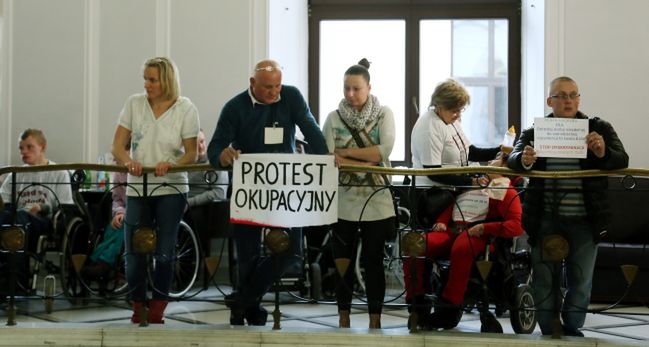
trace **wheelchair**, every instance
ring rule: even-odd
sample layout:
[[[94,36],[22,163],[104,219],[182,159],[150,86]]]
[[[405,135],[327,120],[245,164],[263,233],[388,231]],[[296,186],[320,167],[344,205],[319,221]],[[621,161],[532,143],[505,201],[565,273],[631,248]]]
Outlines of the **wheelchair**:
[[[128,290],[128,285],[126,280],[124,258],[124,249],[123,245],[114,266],[105,277],[98,279],[87,279],[81,273],[81,269],[88,261],[95,248],[102,240],[101,233],[94,235],[83,221],[75,220],[69,225],[66,239],[63,245],[61,258],[63,263],[61,279],[64,292],[71,297],[84,296],[89,293],[103,297],[109,297],[125,295]],[[197,279],[202,263],[200,244],[192,228],[182,220],[178,232],[178,241],[176,245],[176,257],[173,280],[169,293],[169,297],[176,299],[184,298],[193,287]],[[151,261],[148,276],[152,274],[156,263]]]
[[[408,228],[410,221],[410,212],[407,208],[400,206],[397,198],[396,216],[398,224],[395,235],[386,240],[384,247],[384,255],[383,264],[385,276],[386,290],[384,302],[392,302],[402,297],[405,293],[405,289],[403,265],[403,259],[401,256],[401,248],[400,235]],[[355,258],[355,272],[359,293],[365,293],[366,289],[364,264],[365,260],[362,251],[362,245],[359,241]]]
[[[519,334],[529,334],[533,332],[537,324],[535,307],[531,284],[531,264],[529,251],[525,249],[516,251],[513,239],[495,238],[492,243],[487,245],[485,253],[476,260],[472,269],[464,299],[463,306],[464,312],[469,312],[474,308],[478,308],[483,324],[481,332],[501,332],[502,328],[496,321],[483,318],[490,315],[488,311],[490,306],[494,306],[495,315],[500,318],[508,311],[511,324],[514,331]],[[433,305],[441,300],[441,293],[447,282],[451,264],[448,260],[440,259],[433,261],[431,281],[432,293],[428,295]],[[486,274],[481,274],[480,261],[491,260],[493,264]]]
[[[25,231],[24,235],[27,240],[27,246],[11,254],[3,250],[3,258],[11,257],[14,264],[14,272],[15,288],[14,295],[27,297],[41,295],[45,300],[45,311],[51,313],[53,305],[53,298],[62,294],[61,292],[56,293],[56,275],[62,275],[63,263],[60,257],[60,251],[67,238],[66,227],[71,222],[82,218],[82,214],[76,204],[59,204],[59,207],[52,217],[51,224],[42,234],[36,234],[36,230],[30,228],[30,225],[18,225],[15,220],[11,225],[2,225],[3,231],[18,227]],[[2,270],[2,276],[9,271]],[[38,290],[42,284],[42,293]],[[3,290],[3,300],[5,294]]]
[[[75,190],[73,196],[76,204],[81,212],[81,216],[74,216],[66,223],[65,234],[61,250],[61,281],[63,290],[66,295],[72,297],[84,297],[90,294],[107,298],[127,295],[128,287],[125,274],[124,251],[123,243],[113,266],[105,277],[97,279],[89,279],[82,275],[81,269],[90,262],[90,256],[103,239],[103,232],[105,227],[110,221],[110,197],[109,192],[101,192],[101,198],[94,202],[95,205],[87,203],[79,190]],[[176,300],[185,297],[195,284],[202,265],[201,247],[199,239],[191,226],[182,220],[179,226],[175,255],[174,275],[168,296]],[[155,261],[150,261],[148,275],[152,275],[155,265]]]
[[[312,231],[304,232],[311,245],[308,248],[311,280],[311,298],[317,300],[335,300],[336,273],[330,241],[332,234],[331,226],[312,227]],[[394,302],[402,298],[405,293],[403,266],[403,260],[401,256],[401,235],[408,230],[411,222],[410,209],[401,206],[401,193],[393,191],[397,226],[395,232],[385,243],[383,251],[383,264],[386,287],[384,302],[389,303]],[[365,264],[366,260],[362,251],[362,243],[359,241],[353,256],[355,280],[352,290],[357,298],[363,299],[366,292],[365,275]],[[312,246],[316,244],[320,246]]]

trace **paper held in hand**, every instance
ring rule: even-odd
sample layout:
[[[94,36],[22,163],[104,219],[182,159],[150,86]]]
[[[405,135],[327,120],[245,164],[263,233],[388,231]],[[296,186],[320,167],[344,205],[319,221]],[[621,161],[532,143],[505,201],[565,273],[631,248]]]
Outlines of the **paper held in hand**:
[[[552,118],[535,118],[534,125],[534,148],[538,157],[571,158],[586,158],[587,154],[587,150],[586,137],[588,133],[588,120],[584,119],[560,118],[550,117]]]

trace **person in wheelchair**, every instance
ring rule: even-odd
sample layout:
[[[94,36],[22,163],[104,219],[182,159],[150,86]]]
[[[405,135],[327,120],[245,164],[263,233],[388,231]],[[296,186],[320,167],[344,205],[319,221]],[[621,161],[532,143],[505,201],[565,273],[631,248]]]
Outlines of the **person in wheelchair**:
[[[82,269],[81,274],[86,280],[103,281],[108,279],[112,269],[114,269],[119,256],[124,240],[124,230],[123,219],[125,214],[126,200],[126,187],[121,183],[126,183],[127,179],[127,173],[123,172],[113,172],[111,182],[116,185],[111,189],[112,205],[112,216],[111,220],[106,226],[103,233],[102,240],[93,251],[90,256],[90,263],[86,264]]]
[[[416,260],[416,285],[413,289],[411,281],[412,266],[410,261],[404,261],[404,271],[407,302],[416,303],[419,317],[418,325],[430,329],[451,329],[458,325],[462,315],[462,306],[472,267],[476,258],[483,253],[494,238],[512,238],[523,234],[521,223],[521,204],[516,190],[512,185],[510,179],[498,174],[489,174],[490,183],[486,189],[469,190],[459,195],[456,201],[439,215],[430,233],[426,233],[426,258],[432,259],[443,258],[450,258],[450,270],[447,282],[436,305],[433,313],[429,314],[424,295],[425,264],[423,259]],[[490,166],[505,166],[507,156],[500,152],[495,160],[489,162]]]
[[[214,232],[215,226],[211,224],[213,210],[211,210],[213,202],[226,200],[229,181],[229,175],[227,171],[215,171],[211,170],[205,171],[189,171],[188,175],[189,189],[186,208],[183,218],[200,236],[204,254],[204,256],[209,255],[210,249],[210,237]],[[198,155],[197,164],[203,164],[208,163],[206,142],[204,131],[200,129],[197,140],[198,146]],[[224,232],[222,229],[215,232]]]
[[[103,233],[102,239],[90,255],[90,262],[82,268],[81,274],[86,280],[97,281],[105,281],[111,278],[116,268],[116,264],[121,251],[124,240],[124,228],[123,221],[126,205],[126,186],[120,184],[127,183],[127,173],[121,172],[113,172],[111,181],[116,186],[111,189],[112,205],[112,219],[106,226]],[[228,180],[227,171],[219,172],[215,182],[205,183],[205,171],[193,171],[188,173],[189,189],[184,219],[191,224],[197,223],[200,218],[204,216],[205,211],[194,209],[199,206],[204,206],[213,201],[225,199]],[[198,146],[198,158],[197,163],[207,163],[205,136],[203,130],[201,129],[197,138]],[[131,148],[129,143],[127,150]]]
[[[53,232],[53,217],[62,204],[73,204],[70,175],[67,171],[20,172],[16,176],[16,185],[15,189],[17,201],[13,201],[12,190],[13,181],[10,176],[6,177],[0,189],[1,198],[5,203],[5,208],[0,213],[0,226],[12,223],[23,226],[26,233],[25,238],[25,249],[31,252],[36,252],[39,236]],[[56,164],[46,158],[47,140],[42,130],[29,128],[22,132],[19,138],[19,147],[21,158],[26,166],[38,166]],[[28,262],[25,258],[24,265],[19,271],[19,277],[26,279],[29,274]],[[14,207],[16,211],[15,220],[11,220]]]
[[[229,182],[229,176],[227,171],[214,172],[217,176],[214,181],[206,182],[205,171],[192,171],[188,173],[189,189],[187,203],[187,209],[194,207],[206,205],[212,202],[226,199],[226,195]],[[197,140],[198,146],[198,158],[195,164],[204,164],[208,163],[207,153],[207,149],[204,131],[200,129]]]

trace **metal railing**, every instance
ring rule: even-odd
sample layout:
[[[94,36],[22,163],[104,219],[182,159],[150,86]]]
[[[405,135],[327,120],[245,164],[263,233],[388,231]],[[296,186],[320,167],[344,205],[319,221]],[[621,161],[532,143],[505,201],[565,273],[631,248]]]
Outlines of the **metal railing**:
[[[453,174],[498,174],[510,176],[520,176],[550,179],[584,178],[595,177],[619,177],[623,182],[624,190],[635,190],[637,177],[649,177],[649,169],[631,168],[616,170],[587,170],[565,171],[532,171],[520,172],[500,167],[476,166],[451,168],[419,169],[385,168],[349,165],[343,165],[338,169],[342,172],[354,172],[406,176],[410,177],[421,176],[431,176]],[[12,166],[0,168],[0,175],[11,174],[4,179],[12,179],[10,175],[30,172],[87,170],[111,172],[128,172],[126,167],[114,165],[76,163],[41,166]],[[627,290],[616,303],[602,309],[592,310],[584,309],[588,312],[595,313],[603,313],[617,306],[624,298],[633,284],[638,270],[638,264],[626,264],[621,268],[627,281]],[[222,248],[219,257],[204,260],[204,263],[209,270],[211,283],[217,284],[214,278],[218,266],[223,263],[220,259],[224,253]],[[173,166],[168,172],[201,171],[215,170],[208,164]],[[64,299],[64,293],[55,294],[50,290],[45,290],[43,295],[35,295],[27,297],[27,300],[36,299],[34,300]],[[176,299],[177,300],[193,300],[202,289]],[[149,175],[155,172],[155,167],[143,167],[143,175]],[[298,303],[307,300],[313,302],[318,302],[318,300],[298,297]],[[413,182],[410,186],[405,186],[405,189],[419,189]],[[409,202],[413,210],[417,208],[413,205],[416,200],[410,197]],[[107,300],[106,296],[96,300]],[[410,231],[419,227],[413,225]],[[7,322],[11,322],[11,316]],[[530,310],[534,308],[524,308]],[[12,200],[16,201],[14,196]],[[111,300],[116,298],[107,298]]]

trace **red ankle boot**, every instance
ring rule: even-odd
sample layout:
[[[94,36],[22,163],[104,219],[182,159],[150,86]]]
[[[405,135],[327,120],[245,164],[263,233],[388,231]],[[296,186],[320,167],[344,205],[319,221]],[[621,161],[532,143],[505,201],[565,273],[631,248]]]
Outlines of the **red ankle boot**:
[[[132,306],[133,308],[133,313],[131,318],[131,322],[137,324],[141,323],[140,315],[141,310],[144,308],[146,309],[143,304],[142,302],[133,302]]]
[[[156,324],[164,324],[164,311],[168,303],[167,301],[159,300],[151,300],[149,303],[149,323]]]

